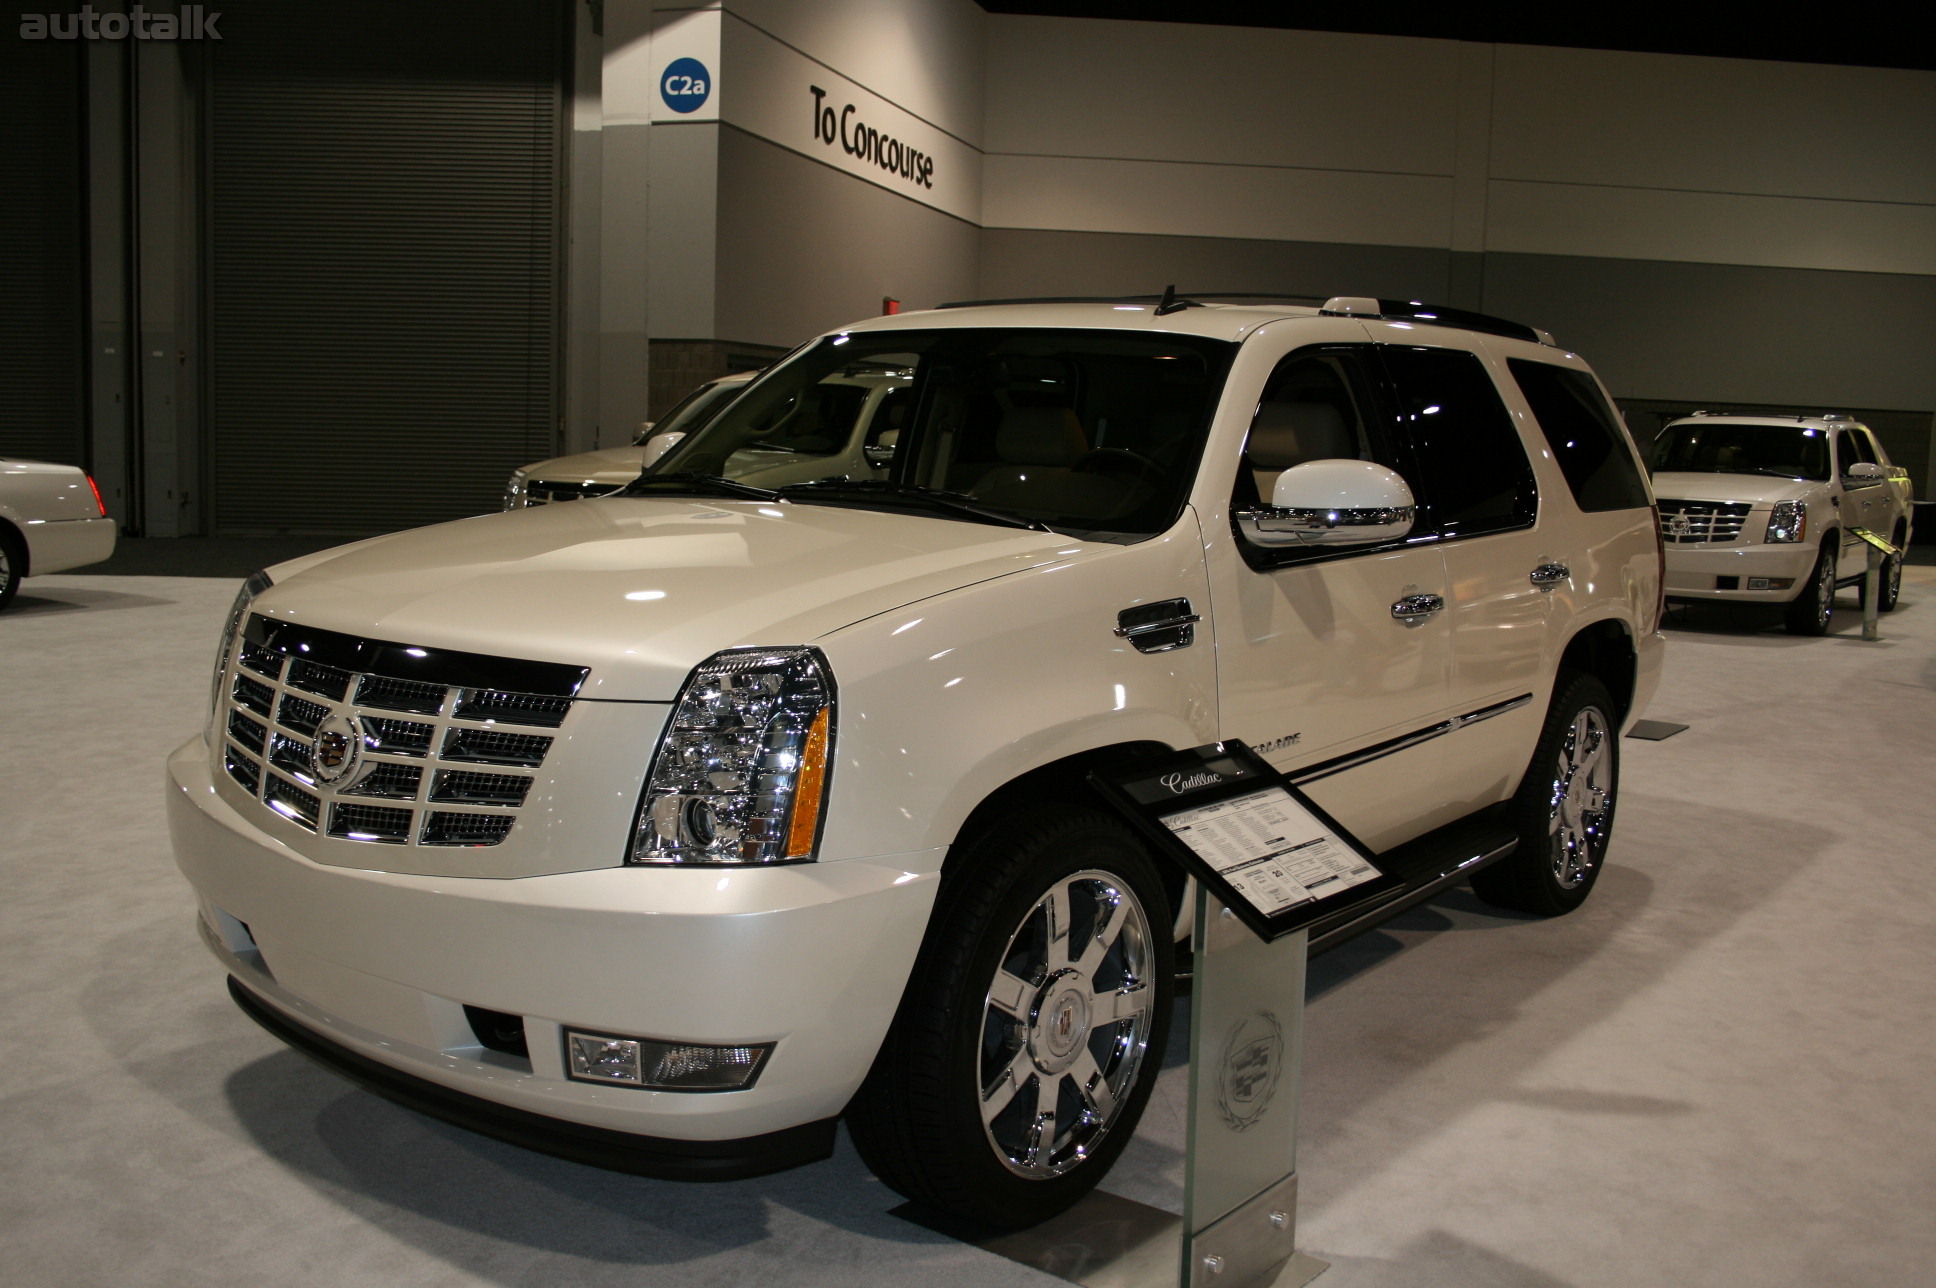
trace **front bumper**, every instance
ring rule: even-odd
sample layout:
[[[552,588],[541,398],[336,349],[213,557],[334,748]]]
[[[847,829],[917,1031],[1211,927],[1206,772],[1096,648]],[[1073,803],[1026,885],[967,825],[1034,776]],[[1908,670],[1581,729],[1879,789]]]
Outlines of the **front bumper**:
[[[176,861],[199,895],[202,937],[266,1015],[347,1058],[310,1051],[340,1068],[375,1064],[430,1088],[562,1123],[561,1138],[589,1128],[660,1139],[638,1143],[644,1155],[667,1142],[745,1142],[836,1117],[863,1079],[898,1004],[933,902],[940,864],[932,854],[753,869],[616,868],[515,879],[430,877],[319,865],[254,827],[216,794],[206,745],[198,735],[169,758],[168,813]],[[753,1088],[725,1092],[671,1092],[575,1081],[565,1076],[564,1026],[604,1033],[715,1045],[776,1043]],[[483,1048],[464,1014],[466,1005],[522,1017],[529,1055],[524,1059]]]
[[[1806,589],[1819,551],[1815,541],[1789,544],[1730,547],[1666,547],[1666,593],[1671,598],[1753,603],[1787,603]],[[1788,581],[1787,586],[1751,588],[1751,582]]]

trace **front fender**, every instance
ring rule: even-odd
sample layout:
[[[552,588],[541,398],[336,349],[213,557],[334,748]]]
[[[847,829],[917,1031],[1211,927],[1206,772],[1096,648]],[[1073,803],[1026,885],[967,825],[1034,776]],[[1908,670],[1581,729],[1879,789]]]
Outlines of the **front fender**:
[[[830,860],[929,850],[941,854],[975,806],[1000,787],[1034,768],[1090,749],[1134,740],[1189,747],[1214,740],[1218,722],[1213,628],[1208,620],[1198,624],[1193,645],[1161,653],[1143,654],[1113,633],[1120,610],[1165,599],[1188,598],[1199,613],[1209,606],[1202,543],[1193,511],[1162,537],[1127,547],[1071,541],[1066,560],[937,596],[835,631],[817,641],[833,668],[838,694],[838,722],[821,857]]]

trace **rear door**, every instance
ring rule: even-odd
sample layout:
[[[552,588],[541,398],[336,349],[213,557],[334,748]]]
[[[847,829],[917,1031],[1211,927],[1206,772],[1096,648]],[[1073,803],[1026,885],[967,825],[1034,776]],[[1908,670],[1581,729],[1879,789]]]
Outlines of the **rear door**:
[[[1444,739],[1446,804],[1456,814],[1465,814],[1510,794],[1528,761],[1549,698],[1553,589],[1564,584],[1574,552],[1567,546],[1564,524],[1541,524],[1541,500],[1531,460],[1485,361],[1478,353],[1448,344],[1386,344],[1379,348],[1397,400],[1397,425],[1415,465],[1421,513],[1414,535],[1435,539],[1446,567],[1448,644],[1451,655],[1447,712],[1456,726]]]

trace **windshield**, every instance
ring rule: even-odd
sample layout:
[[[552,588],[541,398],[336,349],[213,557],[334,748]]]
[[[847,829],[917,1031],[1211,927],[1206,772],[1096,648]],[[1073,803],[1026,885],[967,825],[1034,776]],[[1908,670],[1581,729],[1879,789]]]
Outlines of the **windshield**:
[[[984,510],[1031,520],[1067,534],[1129,540],[1166,530],[1181,509],[1233,344],[1200,338],[1107,331],[963,329],[862,333],[831,337],[798,354],[750,387],[746,395],[668,452],[645,476],[719,476],[759,487],[800,489],[800,498],[874,508],[897,508],[931,488],[971,499]],[[933,505],[917,512],[961,518]]]
[[[1685,423],[1668,427],[1654,443],[1653,467],[1656,472],[1702,472],[1763,474],[1790,478],[1822,480],[1829,478],[1829,450],[1827,432],[1798,425],[1761,425]]]
[[[690,433],[734,399],[747,387],[747,379],[728,379],[704,384],[693,390],[657,421],[640,431],[633,445],[641,445],[656,435],[671,432]]]

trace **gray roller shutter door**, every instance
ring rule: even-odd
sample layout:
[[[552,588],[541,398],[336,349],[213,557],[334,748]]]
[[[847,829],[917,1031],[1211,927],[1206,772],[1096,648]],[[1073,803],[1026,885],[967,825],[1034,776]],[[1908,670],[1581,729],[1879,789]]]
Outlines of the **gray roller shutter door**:
[[[509,471],[556,451],[561,295],[563,6],[545,3],[296,3],[267,0],[227,14],[222,45],[210,47],[207,245],[211,512],[215,531],[368,534],[494,510]]]
[[[0,35],[0,351],[0,455],[85,465],[85,302],[87,295],[83,172],[81,42],[25,42],[11,28]]]

